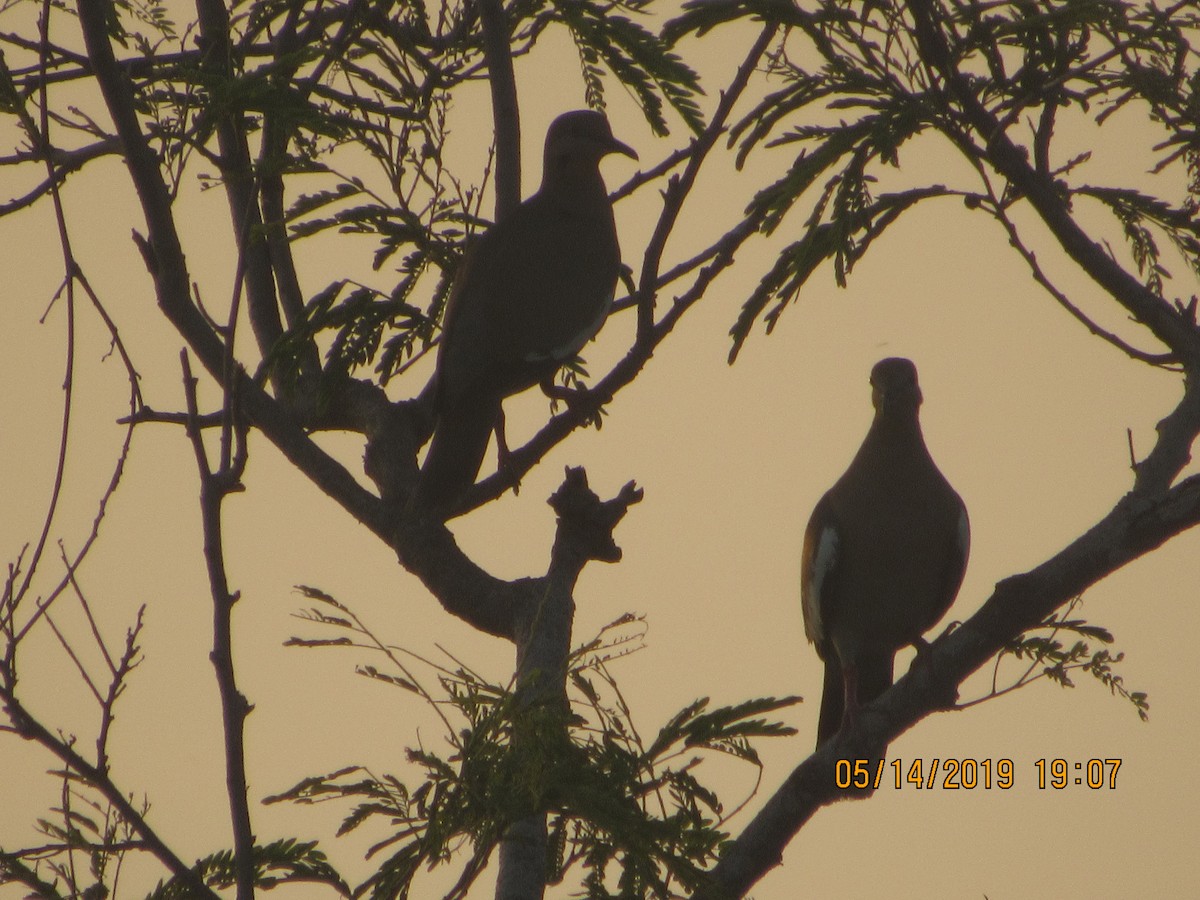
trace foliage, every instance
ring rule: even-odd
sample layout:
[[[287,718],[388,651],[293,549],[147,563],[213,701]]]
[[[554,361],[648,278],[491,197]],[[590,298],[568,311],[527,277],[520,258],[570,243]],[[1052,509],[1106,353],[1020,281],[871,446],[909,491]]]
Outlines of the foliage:
[[[769,73],[780,86],[766,95],[732,130],[741,164],[765,147],[794,154],[787,173],[757,193],[746,212],[766,234],[776,231],[794,209],[807,208],[800,238],[787,245],[746,301],[732,332],[734,359],[760,318],[770,332],[818,266],[831,259],[840,285],[873,242],[907,211],[926,199],[955,198],[1007,225],[1011,210],[1028,197],[995,169],[995,138],[982,125],[993,120],[1067,203],[1097,201],[1115,217],[1148,289],[1162,296],[1166,271],[1155,235],[1165,236],[1191,271],[1200,272],[1200,227],[1196,217],[1200,155],[1195,122],[1200,105],[1200,66],[1197,61],[1200,16],[1193,3],[1154,4],[1099,0],[925,3],[882,2],[858,3],[695,2],[666,32],[675,40],[751,15],[779,22],[786,30]],[[1098,186],[1079,179],[1090,157],[1055,143],[1067,121],[1088,121],[1101,128],[1133,106],[1161,127],[1154,172],[1183,160],[1191,176],[1188,194],[1173,202],[1127,187]],[[934,183],[878,193],[876,184],[898,182],[901,153],[925,152],[936,137],[961,154],[976,183],[956,186]],[[949,44],[945,55],[962,83],[948,83],[922,30],[918,7],[941,29]]]
[[[1149,708],[1148,693],[1126,689],[1123,677],[1113,672],[1113,667],[1125,660],[1124,652],[1113,654],[1105,649],[1092,650],[1087,640],[1075,640],[1068,648],[1058,636],[1063,633],[1072,634],[1111,646],[1115,638],[1107,629],[1070,617],[1082,602],[1082,596],[1073,599],[1065,609],[1048,617],[1036,629],[1047,633],[1026,632],[1013,639],[997,657],[994,667],[991,693],[983,699],[990,699],[1045,678],[1067,688],[1075,687],[1070,673],[1078,672],[1090,675],[1110,690],[1112,694],[1129,701],[1142,721],[1147,721]],[[997,687],[999,672],[1006,656],[1020,662],[1029,661],[1023,673],[1009,686],[1001,689]]]
[[[329,335],[326,350],[331,374],[372,366],[384,383],[433,339],[464,239],[485,221],[482,211],[488,173],[478,185],[461,181],[445,164],[450,100],[460,86],[488,76],[474,4],[434,3],[319,4],[258,0],[235,6],[229,17],[227,57],[221,64],[193,47],[190,31],[177,28],[162,3],[120,3],[109,21],[112,38],[138,55],[129,69],[147,130],[176,190],[196,158],[217,166],[201,178],[212,186],[228,180],[208,146],[221,117],[234,117],[259,146],[252,177],[266,183],[285,179],[315,185],[297,196],[263,232],[241,234],[242,242],[267,239],[269,229],[286,227],[294,242],[332,232],[363,237],[374,243],[373,269],[393,265],[400,278],[388,295],[364,287],[342,294],[337,282],[314,294],[289,324],[292,331],[267,361],[286,375],[300,367],[300,350],[317,334]],[[636,19],[649,16],[645,0],[601,4],[583,0],[527,0],[507,5],[513,56],[527,55],[547,32],[566,28],[580,53],[590,106],[604,108],[605,76],[632,92],[656,133],[669,132],[663,106],[671,107],[693,131],[704,125],[695,98],[701,91],[696,73]],[[23,114],[42,76],[40,64],[10,66],[0,54],[0,109]],[[79,109],[57,122],[85,143],[64,160],[63,178],[77,162],[120,149],[96,134],[91,115]],[[78,81],[89,74],[76,53],[54,47],[46,68],[56,81]],[[35,109],[21,121],[29,146],[40,146]],[[9,206],[19,208],[46,194],[45,183]],[[32,157],[11,157],[7,163],[33,162]]]
[[[53,773],[61,779],[60,803],[36,823],[38,831],[47,840],[42,845],[24,850],[0,851],[0,885],[13,884],[24,886],[35,896],[49,900],[72,897],[100,900],[115,893],[124,859],[137,845],[129,825],[115,808],[104,800],[97,790],[77,774],[61,770]]]
[[[648,0],[637,0],[633,2],[603,3],[587,0],[561,1],[547,6],[548,18],[562,22],[569,28],[579,53],[589,106],[604,109],[604,65],[635,95],[654,131],[662,136],[669,133],[668,124],[662,113],[664,99],[669,103],[695,133],[699,133],[704,127],[703,116],[694,98],[702,91],[697,74],[676,54],[664,49],[657,36],[629,18],[613,14],[614,7],[645,14],[649,5]]]
[[[452,896],[462,896],[485,864],[508,825],[538,811],[550,812],[550,881],[560,882],[575,865],[582,868],[585,897],[664,897],[694,887],[728,835],[721,827],[730,814],[715,792],[698,778],[697,770],[706,755],[723,754],[761,769],[753,739],[794,734],[794,729],[763,717],[798,702],[798,698],[764,698],[710,710],[707,697],[694,701],[666,722],[651,740],[641,737],[609,663],[639,648],[645,622],[631,615],[622,616],[570,655],[570,709],[552,702],[524,707],[510,685],[494,683],[453,657],[448,668],[381,643],[343,604],[317,589],[301,588],[306,597],[323,604],[306,612],[306,619],[350,634],[332,639],[292,639],[297,646],[355,646],[384,654],[392,671],[362,665],[362,675],[420,696],[443,718],[448,754],[425,746],[407,751],[408,760],[423,772],[423,780],[414,788],[398,777],[352,766],[305,780],[268,801],[314,803],[334,799],[354,803],[339,829],[342,834],[373,823],[391,832],[372,846],[371,855],[387,854],[361,890],[374,900],[407,897],[418,870],[447,862],[465,839],[472,852]],[[439,689],[428,692],[401,656],[411,656],[435,672]]]
[[[102,797],[91,781],[74,773],[59,771],[63,784],[61,804],[38,822],[38,830],[47,840],[39,846],[16,851],[0,851],[0,886],[7,884],[21,885],[41,900],[65,900],[70,897],[97,900],[119,895],[122,868],[131,855],[146,850],[125,815]],[[261,889],[270,889],[286,883],[321,883],[345,897],[351,892],[314,843],[282,840],[253,848],[254,884]],[[229,888],[235,883],[234,857],[225,849],[197,861],[191,872],[212,888]],[[173,900],[195,896],[189,883],[178,877],[160,883],[147,896],[149,900]]]
[[[129,859],[148,850],[127,816],[101,793],[92,778],[73,771],[61,770],[53,773],[62,779],[61,803],[38,821],[38,831],[47,839],[41,845],[22,850],[0,851],[0,886],[8,884],[20,885],[42,900],[65,900],[70,897],[97,900],[119,895],[122,870]],[[351,896],[348,888],[315,844],[284,839],[253,848],[254,885],[265,890],[287,883],[322,883],[344,896]],[[212,888],[228,888],[235,884],[234,854],[224,849],[199,860],[190,872]],[[160,883],[147,895],[148,900],[173,900],[195,896],[190,884],[180,877]],[[149,807],[145,803],[137,812],[144,816]]]
[[[266,890],[290,883],[319,883],[334,890],[343,897],[352,897],[351,891],[331,865],[315,842],[300,842],[290,839],[282,839],[267,845],[256,845],[251,853],[255,887]],[[230,888],[236,884],[236,871],[234,855],[231,851],[223,850],[201,859],[193,869],[206,885],[215,888]],[[190,886],[177,877],[165,883],[161,883],[147,895],[147,900],[181,900],[194,896]]]
[[[68,328],[63,427],[56,479],[40,536],[11,563],[0,604],[0,731],[36,743],[61,761],[62,801],[39,823],[44,845],[0,853],[0,880],[40,896],[102,898],[112,893],[129,852],[148,853],[171,874],[154,897],[315,880],[341,894],[405,897],[415,873],[468,849],[456,894],[473,883],[508,824],[538,810],[549,813],[551,878],[575,872],[588,896],[663,896],[693,887],[704,870],[721,891],[724,861],[744,879],[780,857],[756,847],[739,859],[723,828],[731,813],[697,774],[699,761],[716,753],[759,767],[752,739],[791,733],[769,717],[796,698],[754,700],[715,710],[699,699],[643,740],[608,665],[636,641],[637,621],[623,618],[570,657],[569,704],[533,703],[457,661],[436,666],[432,693],[336,600],[311,590],[313,620],[351,635],[296,643],[362,646],[387,656],[386,668],[362,667],[363,675],[417,695],[443,718],[446,745],[409,751],[420,782],[350,767],[304,781],[275,800],[350,802],[342,831],[379,829],[377,874],[352,892],[314,844],[288,840],[253,846],[245,790],[228,791],[238,852],[214,852],[193,865],[177,859],[109,774],[107,741],[116,702],[137,662],[140,616],[121,647],[108,648],[75,578],[120,479],[134,423],[183,423],[203,458],[202,427],[220,422],[226,462],[233,434],[256,426],[298,468],[413,564],[417,551],[388,515],[390,459],[368,458],[378,497],[308,438],[312,430],[347,427],[364,435],[368,456],[391,441],[397,409],[381,391],[355,394],[339,419],[282,390],[314,372],[330,396],[365,369],[384,385],[433,343],[464,244],[486,223],[491,157],[469,178],[449,168],[454,103],[462,88],[490,77],[477,3],[323,2],[316,0],[196,0],[197,20],[177,27],[164,0],[113,0],[99,23],[119,52],[109,93],[130,87],[130,121],[117,122],[120,104],[102,96],[103,56],[81,50],[78,26],[99,4],[0,3],[0,116],[13,138],[0,154],[10,192],[0,203],[0,216],[53,204],[59,219]],[[662,209],[631,296],[617,308],[638,307],[638,336],[605,388],[626,386],[753,233],[787,241],[746,301],[732,330],[734,358],[760,318],[769,330],[826,260],[840,285],[891,224],[925,200],[948,199],[992,218],[1041,284],[1094,332],[1147,362],[1187,368],[1185,401],[1160,424],[1158,444],[1134,469],[1144,513],[1120,539],[1099,547],[1094,531],[1064,552],[1087,557],[1074,570],[1092,582],[1188,526],[1195,478],[1176,484],[1196,436],[1196,297],[1174,296],[1172,269],[1200,274],[1197,5],[1106,0],[805,0],[695,0],[658,36],[648,0],[512,0],[505,5],[511,54],[521,58],[554,31],[575,44],[587,103],[602,109],[614,84],[629,92],[659,135],[676,115],[696,137],[623,187],[623,195],[664,180]],[[136,233],[162,309],[183,338],[204,361],[225,403],[219,414],[198,415],[192,375],[189,414],[160,414],[142,405],[138,373],[71,248],[60,188],[103,157],[118,157],[135,180],[150,237]],[[128,437],[83,548],[63,555],[61,583],[43,596],[32,580],[50,538],[67,459],[77,289],[88,294],[131,380]],[[783,159],[786,171],[755,193],[744,215],[710,245],[662,269],[662,254],[701,166],[724,134],[740,165]],[[1070,617],[1074,603],[1002,649],[1027,671],[991,697],[1046,677],[1068,687],[1082,670],[1148,716],[1147,695],[1125,688],[1107,631]],[[21,705],[16,650],[35,628],[56,637],[100,711],[92,762],[72,735],[44,725]],[[173,295],[162,283],[188,271],[169,253],[184,195],[197,184],[227,191],[237,256],[227,317],[186,277]],[[1169,351],[1141,354],[1085,318],[1052,283],[1022,238],[1030,208],[1094,281],[1116,298],[1127,273],[1148,303],[1122,303]],[[1111,132],[1130,111],[1157,124],[1152,173],[1182,176],[1176,197],[1135,184],[1092,184],[1092,154],[1060,139],[1076,125]],[[771,51],[766,93],[745,110],[738,101],[762,51],[751,52],[705,124],[684,42],[751,22]],[[934,141],[952,146],[964,163],[936,183],[912,183],[900,165]],[[818,784],[801,801],[766,809],[787,819],[753,829],[754,839],[783,845],[828,794]],[[293,250],[324,247],[336,241],[338,273],[304,288]],[[54,622],[72,590],[96,644],[82,655]],[[227,776],[242,775],[232,660],[225,675]],[[1013,604],[979,645],[991,652],[1022,623],[1039,620]],[[1070,227],[1081,209],[1103,212],[1117,244]],[[235,335],[244,294],[259,345],[255,363]],[[349,276],[349,256],[362,248],[388,290]],[[232,593],[205,533],[217,609]],[[530,459],[575,425],[566,415]],[[577,360],[561,376],[572,387],[587,375]],[[240,490],[241,467],[225,468],[227,491]],[[258,383],[239,381],[241,365],[258,369]]]

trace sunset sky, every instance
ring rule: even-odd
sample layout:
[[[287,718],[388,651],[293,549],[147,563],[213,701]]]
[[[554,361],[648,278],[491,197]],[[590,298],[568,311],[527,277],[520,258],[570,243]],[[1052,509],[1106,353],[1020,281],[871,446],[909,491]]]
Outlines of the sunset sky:
[[[942,628],[977,611],[998,581],[1045,561],[1104,515],[1131,484],[1129,441],[1143,455],[1179,394],[1179,377],[1132,361],[1088,333],[1035,284],[998,226],[951,199],[921,205],[874,246],[841,290],[827,267],[818,272],[769,337],[758,326],[734,366],[727,365],[730,325],[775,251],[798,236],[804,212],[795,212],[775,239],[752,241],[627,390],[609,406],[603,429],[576,432],[525,479],[521,491],[451,523],[464,549],[490,572],[508,579],[545,572],[555,521],[545,502],[567,465],[583,465],[602,498],[634,478],[646,493],[615,532],[623,562],[588,566],[577,588],[576,643],[627,611],[647,616],[646,648],[612,665],[644,735],[700,695],[726,705],[757,696],[804,695],[783,717],[799,734],[759,744],[766,765],[756,797],[726,826],[735,835],[813,746],[823,667],[804,635],[799,602],[799,546],[811,508],[848,465],[871,420],[869,369],[884,356],[909,356],[921,372],[923,430],[932,455],[969,507],[974,538],[965,583]],[[1189,532],[1087,592],[1079,615],[1114,632],[1128,689],[1149,692],[1150,722],[1084,674],[1072,691],[1044,682],[967,710],[931,716],[891,745],[888,760],[1012,760],[1017,784],[1010,790],[881,789],[872,799],[823,809],[791,844],[783,863],[751,892],[757,900],[891,898],[1183,897],[1200,879],[1196,698],[1192,687],[1200,534]],[[351,607],[381,638],[432,659],[445,649],[499,682],[511,675],[513,649],[449,616],[381,543],[309,484],[261,437],[253,439],[245,493],[225,504],[229,578],[243,598],[234,617],[241,688],[256,708],[247,725],[252,798],[280,792],[304,777],[356,763],[411,776],[402,748],[440,742],[438,720],[413,697],[354,675],[355,664],[382,662],[357,651],[283,648],[289,635],[332,636],[292,617],[308,605],[292,586],[315,585]],[[150,821],[185,859],[229,846],[217,694],[209,658],[212,616],[201,548],[195,461],[180,427],[139,426],[125,473],[79,581],[113,644],[145,603],[144,657],[119,705],[112,745],[114,778],[123,789],[151,801]],[[62,297],[40,323],[63,273],[50,205],[0,220],[3,327],[0,331],[0,550],[8,563],[38,534],[52,481],[61,418],[66,316]],[[71,179],[63,196],[76,252],[137,362],[147,403],[158,410],[183,409],[178,335],[162,318],[129,231],[144,228],[124,166],[110,157]],[[71,445],[60,517],[42,568],[40,594],[62,577],[57,539],[73,554],[86,535],[123,438],[128,389],[98,317],[80,296]],[[1068,134],[1060,153],[1095,150],[1082,181],[1143,186],[1178,203],[1185,187],[1182,166],[1150,178],[1155,129],[1131,110]],[[726,156],[704,174],[667,251],[667,262],[685,259],[735,221],[754,190],[788,163],[787,152],[756,151],[740,173]],[[526,195],[537,186],[545,127],[557,113],[585,105],[574,48],[559,34],[519,63]],[[23,688],[34,711],[90,749],[97,713],[70,660],[45,628],[23,655]],[[206,301],[223,310],[232,291],[234,262],[224,193],[189,184],[179,204],[186,254]],[[0,732],[0,847],[35,845],[30,823],[59,797],[49,756]],[[378,834],[333,838],[344,807],[255,806],[258,839],[317,838],[351,880],[371,872],[361,853]],[[388,289],[395,271],[371,272],[368,240],[317,240],[297,253],[309,294],[341,275]],[[1074,301],[1126,336],[1142,337],[1025,215],[1040,260]],[[1115,789],[1038,790],[1036,759],[1121,759]],[[669,139],[654,138],[629,97],[616,88],[609,97],[613,131],[651,167],[687,139],[677,119]],[[922,138],[904,151],[895,183],[968,184],[969,174],[943,143]],[[479,89],[454,105],[450,151],[464,166],[482,163],[492,123]],[[706,112],[754,36],[749,29],[688,46],[710,83]],[[624,258],[636,273],[659,206],[650,190],[616,209]],[[594,377],[624,353],[633,335],[633,314],[620,314],[583,353]],[[535,390],[506,405],[512,447],[546,417],[547,403]],[[753,788],[754,771],[717,759],[710,770],[731,809]],[[362,481],[359,437],[319,436]],[[601,166],[611,190],[633,175],[640,163],[612,156]],[[431,370],[427,361],[393,386],[394,398],[416,395]],[[80,638],[87,625],[64,599],[55,623]],[[456,871],[420,881],[414,898],[440,897]],[[152,886],[161,871],[134,866],[126,897]],[[991,689],[987,668],[964,685],[964,703]],[[1180,265],[1171,296],[1199,292]],[[1119,227],[1098,230],[1125,260]],[[329,896],[313,888],[290,888],[283,898]],[[571,877],[547,896],[566,899],[578,882]],[[0,203],[19,192],[0,171]],[[1000,673],[1001,687],[1021,671],[1011,661]],[[490,896],[486,877],[471,896]]]

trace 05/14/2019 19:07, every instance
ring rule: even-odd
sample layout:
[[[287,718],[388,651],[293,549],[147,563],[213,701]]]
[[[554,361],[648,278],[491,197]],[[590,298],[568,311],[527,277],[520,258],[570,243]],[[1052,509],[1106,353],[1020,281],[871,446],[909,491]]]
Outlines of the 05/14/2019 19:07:
[[[929,760],[915,759],[906,764],[901,760],[838,759],[834,769],[837,788],[858,790],[875,789],[890,783],[897,791],[906,787],[918,789],[969,790],[1011,789],[1017,782],[1016,766],[1011,759],[935,758]],[[1115,789],[1117,773],[1123,761],[1119,758],[1095,759],[1073,762],[1061,758],[1051,759],[1042,758],[1033,762],[1039,788],[1060,790],[1073,786],[1094,789]]]

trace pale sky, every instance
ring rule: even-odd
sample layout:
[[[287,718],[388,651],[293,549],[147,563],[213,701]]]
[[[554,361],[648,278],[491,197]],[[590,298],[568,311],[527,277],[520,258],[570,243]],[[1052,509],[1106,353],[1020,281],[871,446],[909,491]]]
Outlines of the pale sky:
[[[966,580],[947,621],[972,615],[999,580],[1043,562],[1097,520],[1130,485],[1127,428],[1141,454],[1179,394],[1177,376],[1150,370],[1089,335],[1033,283],[998,226],[946,199],[911,212],[875,246],[842,291],[822,268],[770,338],[758,327],[735,366],[727,367],[728,329],[776,243],[752,243],[610,409],[602,431],[576,432],[527,477],[521,491],[452,523],[463,546],[488,570],[507,579],[545,572],[554,520],[544,502],[567,465],[583,465],[603,498],[633,477],[647,493],[616,530],[624,561],[587,567],[577,589],[576,642],[627,610],[648,616],[647,648],[613,666],[644,734],[699,695],[727,705],[755,696],[802,694],[807,702],[784,713],[799,734],[760,743],[766,767],[758,795],[728,826],[734,835],[813,745],[822,666],[804,637],[798,597],[800,541],[811,507],[847,466],[871,419],[868,371],[879,358],[901,354],[917,362],[925,398],[921,419],[932,455],[970,508],[974,540]],[[751,892],[757,900],[891,898],[1183,897],[1200,878],[1199,771],[1188,762],[1200,736],[1186,664],[1200,619],[1196,598],[1200,534],[1189,532],[1087,592],[1081,615],[1114,631],[1128,688],[1150,693],[1150,723],[1083,674],[1072,691],[1045,682],[967,711],[931,716],[890,746],[888,760],[1012,759],[1018,784],[1011,790],[881,789],[874,798],[821,810],[790,846],[784,862]],[[263,439],[254,440],[245,491],[225,505],[229,577],[244,598],[235,615],[241,686],[256,708],[247,725],[252,797],[279,792],[303,777],[355,763],[404,774],[402,747],[438,741],[437,721],[412,698],[353,675],[366,654],[281,648],[288,635],[318,633],[290,616],[306,605],[291,586],[314,584],[355,609],[383,638],[429,657],[439,644],[499,681],[511,672],[512,648],[450,617],[371,535],[303,480]],[[144,656],[120,705],[111,748],[117,783],[152,802],[150,820],[185,859],[228,846],[216,688],[208,660],[211,614],[201,552],[193,454],[180,428],[140,427],[123,482],[80,580],[113,643],[145,603]],[[64,303],[38,324],[62,273],[51,220],[47,208],[0,221],[5,310],[1,334],[0,547],[9,562],[38,531],[53,470],[62,394]],[[177,336],[162,320],[128,232],[141,224],[122,165],[111,159],[72,179],[65,196],[77,250],[141,369],[146,402],[158,409],[182,408]],[[73,441],[59,530],[69,552],[83,540],[122,436],[124,377],[91,310],[80,300]],[[28,822],[58,797],[49,757],[0,734],[0,846],[35,844]],[[37,713],[87,744],[95,718],[69,660],[45,633],[24,656],[24,686]],[[544,127],[556,113],[583,105],[582,85],[570,77],[532,85],[541,64],[576,72],[570,47],[556,41],[522,64],[526,194],[537,184]],[[190,190],[182,226],[193,275],[217,305],[227,302],[233,273],[223,192]],[[667,255],[683,259],[787,159],[759,151],[741,177],[715,171],[703,180]],[[259,840],[320,837],[345,875],[363,878],[365,837],[333,840],[341,807],[256,807]],[[1132,116],[1117,117],[1102,132],[1076,138],[1097,150],[1091,182],[1141,177],[1155,132]],[[1115,789],[1038,790],[1036,759],[1122,759]],[[328,242],[300,255],[310,293],[346,270],[385,286],[390,273],[369,273],[369,246],[336,253]],[[611,95],[614,132],[652,165],[685,138],[654,139],[622,93]],[[1039,257],[1083,307],[1140,338],[1045,241]],[[617,207],[622,247],[636,273],[656,207],[653,198]],[[629,345],[632,316],[614,318],[584,354],[594,376]],[[905,176],[959,177],[945,151],[922,143],[901,156]],[[469,98],[456,108],[464,158],[483,147],[489,123]],[[512,446],[547,410],[534,391],[507,405]],[[717,760],[712,769],[730,808],[742,800],[754,774]],[[747,45],[731,38],[704,56],[714,90]],[[361,476],[359,440],[326,434],[320,440]],[[610,189],[635,172],[638,164],[615,156],[602,164]],[[987,670],[965,684],[963,700],[978,698],[990,684]],[[419,883],[414,898],[436,897],[449,872]],[[44,563],[43,592],[59,577],[54,546]],[[417,393],[429,368],[421,368],[394,395]],[[315,889],[290,889],[284,897],[321,897]],[[799,214],[784,229],[787,241],[799,234]],[[78,632],[79,617],[62,613],[63,627]],[[1182,277],[1174,291],[1185,296],[1198,289]],[[570,896],[572,879],[548,896]]]

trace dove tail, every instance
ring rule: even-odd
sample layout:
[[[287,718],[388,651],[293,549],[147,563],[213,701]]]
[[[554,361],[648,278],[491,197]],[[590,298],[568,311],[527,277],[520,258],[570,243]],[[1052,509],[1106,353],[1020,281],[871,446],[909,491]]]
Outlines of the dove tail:
[[[460,396],[442,410],[438,418],[430,445],[411,503],[422,510],[447,514],[473,484],[481,466],[492,432],[496,426],[501,410],[500,400],[490,393],[480,396]]]

